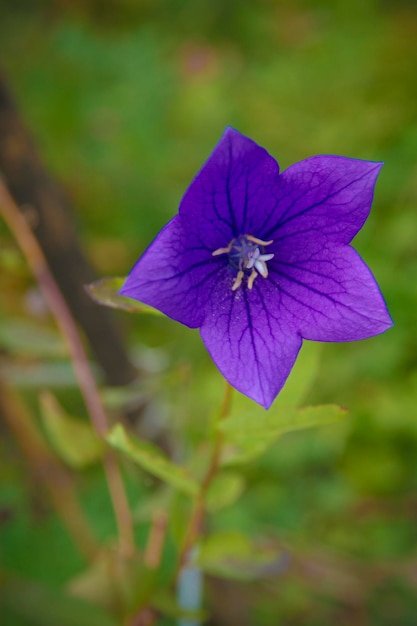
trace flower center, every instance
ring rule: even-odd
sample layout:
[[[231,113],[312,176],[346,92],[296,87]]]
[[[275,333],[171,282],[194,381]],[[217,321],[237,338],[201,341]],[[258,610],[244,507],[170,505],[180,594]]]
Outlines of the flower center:
[[[238,272],[232,287],[232,291],[236,290],[241,286],[245,273],[248,277],[248,288],[252,289],[254,281],[259,274],[265,278],[268,276],[268,270],[266,262],[273,258],[275,254],[264,254],[264,247],[273,243],[273,241],[264,241],[249,235],[240,235],[231,241],[228,247],[215,250],[211,255],[216,256],[223,254],[228,254],[229,262],[232,267]]]

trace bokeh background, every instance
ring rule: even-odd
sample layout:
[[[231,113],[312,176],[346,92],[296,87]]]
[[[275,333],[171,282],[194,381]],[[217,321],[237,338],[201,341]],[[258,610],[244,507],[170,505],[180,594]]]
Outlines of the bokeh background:
[[[72,199],[78,238],[98,276],[124,275],[159,230],[175,213],[182,194],[228,124],[265,146],[284,167],[314,154],[336,154],[385,162],[377,187],[371,216],[354,245],[373,269],[396,326],[385,335],[354,344],[308,347],[318,364],[303,404],[335,402],[351,410],[343,424],[291,435],[245,470],[248,489],[238,503],[218,514],[211,523],[220,528],[242,528],[251,533],[272,533],[291,547],[292,564],[274,576],[250,585],[245,592],[245,612],[240,624],[414,626],[417,622],[417,3],[413,0],[64,0],[0,1],[0,65],[49,173],[62,183]],[[196,333],[163,319],[116,314],[132,359],[147,381],[135,387],[152,435],[184,438],[192,444],[207,425],[207,409],[197,399],[209,393],[213,403],[220,402],[222,384]],[[72,413],[84,414],[71,369],[28,270],[4,224],[0,222],[0,351],[3,375],[38,413],[37,394],[44,388],[53,389]],[[0,462],[2,569],[22,580],[62,589],[83,567],[58,519],[39,495],[18,446],[3,424]],[[89,468],[77,478],[88,515],[101,538],[111,537],[114,527],[100,470]],[[32,588],[22,584],[3,608],[9,626],[51,623],[40,599],[33,600]],[[237,612],[243,596],[232,587],[226,602]],[[214,587],[212,603],[220,615],[224,609]],[[119,406],[117,392],[107,390],[109,406]],[[26,602],[32,607],[29,616],[18,607]],[[181,416],[185,405],[193,418]]]

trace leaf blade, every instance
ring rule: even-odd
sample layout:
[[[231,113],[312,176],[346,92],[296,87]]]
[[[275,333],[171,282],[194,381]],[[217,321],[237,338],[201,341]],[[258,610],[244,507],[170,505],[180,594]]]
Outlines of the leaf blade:
[[[48,391],[43,391],[39,397],[42,423],[47,435],[50,444],[56,454],[66,463],[76,469],[81,469],[91,465],[101,459],[104,453],[104,446],[103,442],[94,431],[91,425],[87,422],[69,415],[63,409],[54,395]]]
[[[124,454],[147,471],[164,482],[190,496],[195,497],[199,491],[199,484],[187,472],[185,468],[170,461],[162,452],[159,448],[148,442],[127,434],[124,428],[121,424],[116,424],[107,434],[106,439],[111,446]]]
[[[255,406],[256,416],[253,411],[233,415],[219,425],[225,436],[226,453],[223,459],[223,465],[233,464],[246,462],[259,456],[276,442],[279,437],[289,432],[330,424],[339,421],[347,414],[347,410],[337,405],[320,405],[301,409],[290,407],[286,409],[280,408],[268,411],[260,411]]]
[[[122,296],[119,292],[123,285],[126,279],[123,277],[105,277],[84,286],[85,290],[92,300],[101,305],[129,312],[150,314],[164,317],[163,313],[156,309],[126,296]]]

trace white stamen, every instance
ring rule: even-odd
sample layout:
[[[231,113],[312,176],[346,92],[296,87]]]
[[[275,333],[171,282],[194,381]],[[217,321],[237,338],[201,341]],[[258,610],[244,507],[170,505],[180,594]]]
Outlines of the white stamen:
[[[243,271],[239,271],[236,277],[232,287],[232,291],[235,291],[241,286],[244,275],[244,273]]]
[[[245,237],[246,239],[255,243],[262,246],[266,246],[272,244],[273,242],[273,240],[265,241],[254,237],[250,235],[245,235]]]
[[[220,248],[212,252],[212,256],[215,256],[228,253],[230,252],[230,245],[226,248]]]
[[[253,266],[256,265],[256,262],[259,257],[260,259],[260,252],[259,248],[256,248],[249,260],[247,264],[247,269],[252,269]]]
[[[268,270],[266,265],[264,261],[259,259],[255,262],[255,270],[257,270],[265,279],[268,275]]]
[[[274,256],[274,253],[266,254],[262,254],[263,247],[272,244],[274,240],[265,241],[249,235],[240,235],[232,240],[227,247],[219,248],[212,252],[212,256],[217,256],[225,254],[229,255],[229,262],[232,268],[238,270],[232,286],[232,291],[236,291],[240,287],[246,274],[247,278],[247,284],[250,291],[253,287],[254,282],[258,275],[267,278],[268,274],[268,269],[266,262],[271,260]],[[251,273],[247,276],[250,269]]]
[[[253,269],[248,279],[248,289],[252,290],[253,284],[255,280],[258,275],[255,269]]]

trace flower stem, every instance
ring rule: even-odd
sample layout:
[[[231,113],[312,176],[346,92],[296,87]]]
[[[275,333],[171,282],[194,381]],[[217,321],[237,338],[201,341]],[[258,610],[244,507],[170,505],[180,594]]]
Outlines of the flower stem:
[[[180,570],[186,562],[189,554],[202,530],[205,512],[205,502],[207,493],[212,482],[217,472],[221,458],[221,454],[223,443],[223,432],[217,427],[215,441],[209,465],[201,483],[200,490],[195,502],[194,507],[191,514],[189,523],[180,553],[178,570]],[[218,423],[227,418],[230,412],[232,394],[233,388],[226,382],[225,394],[218,418]]]
[[[108,428],[107,419],[79,332],[60,290],[51,273],[43,252],[24,217],[20,212],[2,180],[0,178],[0,212],[19,245],[51,311],[67,346],[77,381],[93,425],[97,433],[103,438]],[[127,556],[131,555],[135,552],[132,518],[128,503],[124,485],[114,452],[108,452],[104,458],[104,467],[119,531],[119,540],[121,553]]]
[[[189,523],[180,552],[177,570],[177,596],[179,606],[186,611],[198,611],[201,607],[203,591],[203,580],[202,573],[196,562],[197,551],[196,543],[202,531],[204,519],[207,493],[219,467],[223,442],[223,432],[217,427],[220,422],[229,416],[233,389],[227,382],[224,398],[217,420],[215,441],[210,461],[200,486],[200,490],[194,504]],[[192,619],[181,619],[177,626],[198,626],[197,622]]]
[[[157,570],[160,564],[164,542],[167,530],[168,518],[164,510],[159,510],[154,513],[148,541],[144,553],[144,564],[150,569]]]

